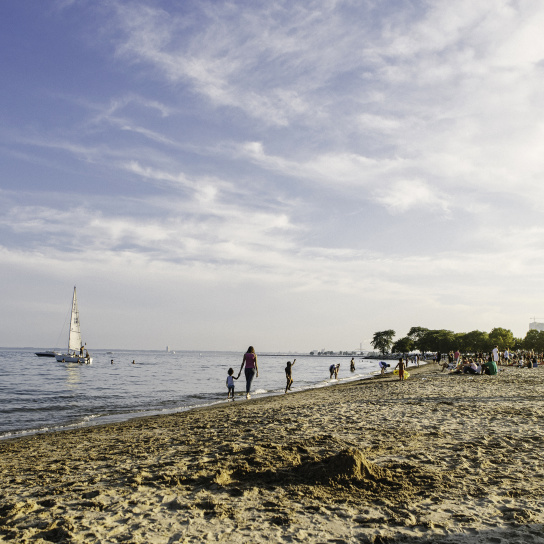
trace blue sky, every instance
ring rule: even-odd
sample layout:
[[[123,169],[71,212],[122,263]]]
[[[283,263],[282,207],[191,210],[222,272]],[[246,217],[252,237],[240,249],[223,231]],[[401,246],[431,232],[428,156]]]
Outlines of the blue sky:
[[[0,274],[0,345],[48,347],[66,342],[64,325],[73,285],[77,285],[84,339],[90,347],[148,349],[244,349],[252,343],[258,351],[367,348],[373,332],[392,328],[402,337],[412,325],[466,332],[502,326],[523,337],[533,316],[544,320],[542,289],[544,221],[544,5],[537,0],[375,1],[242,2],[93,0],[34,2],[3,1],[0,5]]]

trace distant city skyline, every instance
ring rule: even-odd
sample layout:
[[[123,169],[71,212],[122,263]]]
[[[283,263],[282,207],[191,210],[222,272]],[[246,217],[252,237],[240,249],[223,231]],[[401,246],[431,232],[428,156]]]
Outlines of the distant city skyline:
[[[1,84],[0,165],[0,345],[49,348],[66,342],[65,317],[69,310],[73,285],[77,285],[83,340],[92,348],[221,350],[310,351],[324,345],[335,351],[361,344],[368,351],[373,332],[393,328],[401,338],[413,326],[465,332],[503,327],[525,337],[528,317],[542,305],[544,162],[541,146],[544,127],[544,4],[508,0],[361,2],[314,0],[305,3],[128,1],[53,0],[49,2],[4,2],[0,4]]]

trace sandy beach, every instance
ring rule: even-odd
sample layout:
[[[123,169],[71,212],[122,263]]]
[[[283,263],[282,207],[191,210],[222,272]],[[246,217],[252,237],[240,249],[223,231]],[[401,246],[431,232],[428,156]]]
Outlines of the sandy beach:
[[[391,376],[280,396],[231,402],[213,408],[0,442],[0,541],[21,543],[58,542],[198,543],[203,542],[257,543],[310,542],[321,543],[394,542],[443,543],[510,542],[544,542],[544,369],[506,369],[497,377],[442,374],[436,365],[431,364],[410,370],[410,379],[402,383]]]

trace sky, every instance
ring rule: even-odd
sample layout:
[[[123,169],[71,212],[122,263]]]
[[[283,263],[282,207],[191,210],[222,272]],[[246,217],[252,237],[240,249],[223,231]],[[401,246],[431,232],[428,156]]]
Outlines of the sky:
[[[544,322],[542,283],[544,272],[544,4],[539,0],[323,0],[293,1],[56,0],[33,2],[2,0],[0,8],[0,346],[65,347],[73,286],[77,286],[83,340],[91,348],[219,350],[293,351],[369,349],[373,332],[394,329],[400,339],[413,326],[464,332],[504,327],[523,338],[533,317]]]

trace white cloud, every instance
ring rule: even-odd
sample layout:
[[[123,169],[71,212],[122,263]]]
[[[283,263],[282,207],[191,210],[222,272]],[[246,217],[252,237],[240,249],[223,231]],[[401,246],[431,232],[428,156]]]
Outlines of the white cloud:
[[[353,314],[372,327],[373,319],[451,319],[460,325],[479,315],[498,320],[502,314],[489,302],[502,292],[518,321],[532,303],[542,266],[539,245],[542,229],[539,206],[544,197],[542,139],[544,135],[543,71],[544,41],[537,39],[544,22],[544,9],[535,1],[396,2],[218,3],[159,4],[146,1],[103,4],[99,11],[86,2],[85,12],[94,14],[99,34],[80,18],[86,36],[97,36],[97,63],[83,66],[76,83],[102,63],[93,84],[68,91],[36,72],[35,88],[46,88],[43,106],[25,96],[25,107],[37,108],[21,123],[22,108],[1,130],[2,181],[15,192],[2,194],[2,263],[64,278],[71,274],[54,266],[69,259],[75,272],[108,286],[111,274],[120,284],[134,276],[155,293],[169,289],[193,301],[193,307],[233,306],[250,291],[257,305],[263,301],[306,315],[307,331],[323,326],[317,319],[314,304],[324,310],[319,319],[331,326],[362,327]],[[77,2],[59,2],[58,25],[64,15],[78,9]],[[282,323],[282,312],[268,308],[259,317]],[[65,34],[58,33],[56,46],[70,53]],[[116,9],[116,16],[103,20],[103,10]],[[290,297],[299,297],[300,306],[290,306]],[[191,290],[204,298],[194,303]],[[17,82],[17,70],[5,77]]]
[[[430,213],[437,210],[444,212],[449,212],[448,199],[446,196],[439,193],[427,184],[419,180],[404,180],[395,183],[390,187],[384,190],[376,191],[375,200],[385,206],[392,213],[403,213],[414,209],[420,212]]]
[[[359,116],[359,121],[361,126],[361,130],[369,130],[387,133],[391,133],[402,128],[403,123],[400,119],[389,116],[384,116],[368,113],[364,113]]]

